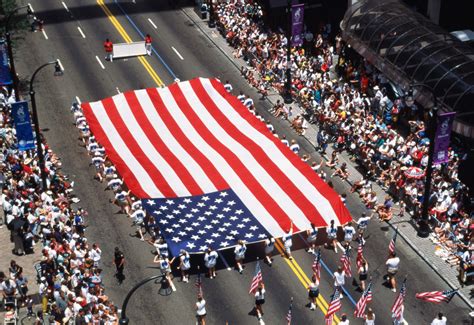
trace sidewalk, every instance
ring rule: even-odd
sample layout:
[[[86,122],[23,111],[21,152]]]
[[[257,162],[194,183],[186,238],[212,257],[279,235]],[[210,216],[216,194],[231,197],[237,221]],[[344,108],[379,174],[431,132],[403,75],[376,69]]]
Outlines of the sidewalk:
[[[28,289],[29,287],[28,295],[32,296],[35,302],[35,306],[37,306],[39,302],[38,297],[38,286],[36,280],[36,272],[33,266],[36,263],[40,261],[41,253],[41,244],[38,244],[34,247],[36,251],[32,254],[20,256],[14,255],[12,252],[14,245],[10,240],[10,232],[4,224],[0,228],[0,247],[1,251],[0,260],[0,271],[5,273],[6,277],[10,276],[8,270],[10,265],[10,261],[15,260],[23,269],[23,274],[28,278]],[[2,305],[0,309],[0,320],[3,320],[5,312]],[[26,315],[26,308],[22,308],[19,313],[20,317]],[[4,221],[4,214],[3,209],[0,209],[0,219]],[[39,308],[34,308],[35,310]]]
[[[462,289],[457,277],[458,272],[456,267],[452,267],[440,257],[435,254],[435,246],[430,239],[418,237],[416,228],[411,216],[406,212],[403,217],[394,217],[391,222],[388,222],[389,226],[394,229],[398,226],[398,231],[400,236],[420,257],[425,262],[452,288],[459,288],[459,295],[470,308],[474,309],[473,297],[474,299],[474,285],[466,286]],[[233,50],[217,30],[209,28],[207,24],[207,20],[203,20],[198,16],[193,8],[185,7],[181,10],[203,33],[231,62],[238,70],[243,66],[247,66],[246,62],[241,59],[236,59],[232,54]],[[350,175],[347,181],[351,186],[354,181],[361,179],[362,175],[357,169],[355,162],[352,161],[345,151],[339,157],[340,164],[346,161]],[[316,126],[308,123],[308,127],[302,138],[304,138],[314,146],[316,145],[316,137],[318,130]],[[377,183],[373,182],[373,189],[375,190],[380,201],[385,197],[386,193]],[[266,99],[273,105],[281,97],[274,91],[269,91],[269,95]],[[295,103],[293,103],[294,116],[303,112],[301,108]],[[332,146],[328,146],[326,152],[328,155],[321,157],[327,161],[333,151]]]

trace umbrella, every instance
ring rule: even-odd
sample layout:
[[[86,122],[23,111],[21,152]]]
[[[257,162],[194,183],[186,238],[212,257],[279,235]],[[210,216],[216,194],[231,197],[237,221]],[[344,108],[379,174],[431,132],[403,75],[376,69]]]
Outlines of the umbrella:
[[[418,167],[410,167],[404,172],[407,178],[419,179],[424,177],[425,175],[425,171],[422,169]]]

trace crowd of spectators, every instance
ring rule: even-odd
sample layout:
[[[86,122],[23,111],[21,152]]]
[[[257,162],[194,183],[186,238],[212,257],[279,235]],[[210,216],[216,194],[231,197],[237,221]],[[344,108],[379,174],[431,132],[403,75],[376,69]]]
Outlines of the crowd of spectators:
[[[424,171],[427,165],[429,141],[425,127],[426,113],[415,104],[408,106],[402,96],[389,98],[389,81],[363,58],[357,57],[347,48],[339,35],[332,37],[330,25],[324,25],[314,40],[309,30],[304,36],[305,44],[300,47],[292,47],[291,54],[292,96],[299,102],[306,120],[319,126],[317,144],[324,155],[329,142],[333,144],[335,149],[326,165],[336,170],[335,175],[345,178],[349,176],[346,166],[338,162],[338,155],[345,150],[365,171],[364,177],[353,184],[352,191],[358,191],[367,208],[376,209],[382,220],[391,220],[393,200],[400,200],[402,215],[405,208],[418,218],[423,203]],[[285,71],[288,65],[286,49],[288,40],[283,32],[273,30],[263,23],[263,13],[259,5],[250,1],[227,1],[216,5],[217,27],[230,45],[234,48],[234,56],[245,60],[248,64],[240,70],[250,84],[259,90],[272,88],[280,93],[284,92]],[[474,251],[474,225],[469,190],[459,179],[458,168],[462,160],[462,153],[449,148],[449,163],[434,166],[432,189],[429,201],[429,214],[436,232],[445,238],[452,252],[459,255],[466,250]],[[281,104],[276,107],[274,115],[287,118],[298,134],[303,134],[301,115],[293,116],[291,107]],[[374,182],[378,183],[393,197],[380,204],[373,188]],[[421,171],[421,175],[414,176],[409,172],[416,168]]]
[[[5,224],[11,232],[11,239],[14,244],[14,253],[18,255],[30,254],[35,250],[41,250],[41,261],[35,266],[42,308],[38,313],[38,321],[48,317],[54,322],[64,324],[70,323],[79,324],[118,324],[117,308],[107,296],[102,281],[100,263],[102,253],[98,245],[89,243],[84,234],[86,212],[80,208],[74,209],[72,204],[81,201],[73,195],[73,184],[61,170],[61,161],[44,140],[42,146],[45,153],[45,169],[47,177],[47,189],[41,189],[41,175],[38,159],[35,150],[19,151],[12,120],[10,104],[14,101],[14,96],[5,89],[1,89],[0,98],[0,161],[3,211],[5,215]],[[13,260],[8,275],[1,271],[0,286],[4,297],[13,300],[19,299],[21,305],[32,301],[24,287],[28,282],[23,278],[22,270]]]

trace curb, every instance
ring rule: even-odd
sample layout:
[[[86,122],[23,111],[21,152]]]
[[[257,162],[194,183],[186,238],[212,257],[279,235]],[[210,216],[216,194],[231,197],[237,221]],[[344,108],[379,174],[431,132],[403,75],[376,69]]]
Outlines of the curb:
[[[419,251],[413,243],[409,240],[407,236],[400,231],[397,231],[402,238],[415,253],[452,289],[456,289],[460,286],[454,284],[441,273],[436,266],[431,263],[423,253]],[[227,54],[225,50],[220,47],[208,34],[196,20],[187,13],[185,9],[181,8],[181,10],[194,24],[209,41],[230,61],[235,68],[240,71],[238,64]],[[474,309],[474,305],[469,298],[462,292],[458,291],[458,296],[467,304],[469,308]],[[395,230],[395,228],[391,222],[386,222],[390,227]],[[312,145],[311,141],[305,136],[302,137]],[[274,103],[267,98],[264,99],[273,105]],[[328,160],[326,157],[321,155],[321,159]],[[352,186],[352,183],[346,179],[347,183]]]

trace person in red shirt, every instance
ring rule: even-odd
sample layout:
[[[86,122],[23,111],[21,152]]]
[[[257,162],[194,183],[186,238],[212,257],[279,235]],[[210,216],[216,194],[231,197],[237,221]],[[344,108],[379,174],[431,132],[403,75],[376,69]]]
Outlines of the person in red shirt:
[[[152,39],[150,35],[148,34],[146,34],[145,39],[145,45],[146,51],[148,56],[151,56],[152,52],[152,47],[151,42],[152,44]]]
[[[104,47],[106,54],[106,55],[105,59],[111,61],[112,63],[113,59],[113,43],[107,38],[104,43]]]

